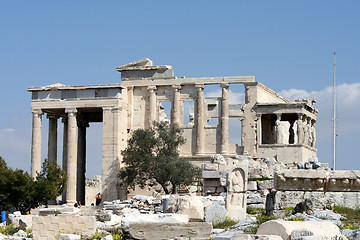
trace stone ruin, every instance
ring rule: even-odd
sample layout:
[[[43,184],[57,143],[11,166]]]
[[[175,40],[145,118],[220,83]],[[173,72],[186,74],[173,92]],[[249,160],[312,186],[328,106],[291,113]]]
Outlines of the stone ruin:
[[[31,173],[33,177],[41,168],[41,145],[42,115],[46,115],[49,122],[48,153],[47,157],[50,162],[57,162],[57,130],[60,117],[64,128],[62,165],[68,175],[68,182],[63,199],[70,203],[80,201],[84,206],[92,203],[85,201],[86,137],[86,129],[94,122],[103,122],[102,143],[102,190],[104,200],[123,199],[130,198],[142,190],[138,189],[134,192],[130,191],[122,184],[117,175],[122,166],[121,150],[125,149],[127,142],[133,130],[140,128],[149,128],[153,121],[167,121],[171,124],[177,123],[183,131],[186,142],[180,149],[181,156],[190,160],[197,165],[208,164],[212,155],[218,154],[233,159],[237,156],[250,156],[254,159],[274,159],[280,163],[288,164],[296,162],[305,162],[312,157],[316,157],[315,141],[316,136],[314,127],[318,111],[312,106],[313,102],[308,100],[290,101],[255,80],[254,76],[217,77],[195,78],[175,77],[172,67],[168,65],[154,66],[147,58],[118,67],[117,71],[121,73],[121,84],[73,86],[66,86],[59,83],[42,87],[29,87],[28,91],[32,93],[31,106],[33,117],[31,157]],[[229,92],[234,84],[241,84],[245,87],[244,103],[229,104]],[[229,119],[238,119],[240,128],[231,131],[238,131],[241,136],[241,144],[229,144]],[[221,90],[221,97],[205,97],[205,90],[208,85],[218,85]],[[217,120],[217,125],[210,120]],[[192,110],[188,111],[188,105]]]
[[[83,224],[83,217],[88,216],[92,233],[95,219],[103,222],[112,221],[108,213],[124,218],[132,227],[132,234],[138,239],[152,239],[166,232],[187,232],[187,237],[202,236],[207,239],[210,235],[208,222],[214,224],[225,217],[240,220],[246,219],[246,208],[265,208],[269,214],[281,215],[287,207],[293,207],[302,201],[312,202],[312,209],[326,209],[336,205],[359,207],[360,171],[331,171],[326,164],[322,164],[317,161],[315,148],[316,138],[315,124],[318,111],[313,105],[314,99],[290,101],[258,82],[251,76],[196,78],[175,77],[171,66],[154,66],[149,59],[143,59],[117,68],[121,75],[121,84],[80,86],[65,86],[61,84],[27,88],[32,94],[31,104],[33,117],[31,172],[33,176],[41,169],[41,123],[43,113],[49,118],[48,158],[50,162],[57,162],[57,133],[58,119],[61,118],[64,125],[63,154],[62,164],[68,175],[69,179],[63,199],[71,203],[79,201],[84,205],[90,205],[92,192],[102,190],[104,197],[103,210],[74,218],[70,224]],[[122,166],[121,150],[125,149],[127,141],[133,130],[140,128],[150,128],[153,121],[165,121],[171,124],[177,123],[184,132],[186,144],[180,148],[181,156],[202,167],[202,185],[188,190],[192,195],[159,196],[159,191],[152,189],[129,191],[123,185],[116,175]],[[86,130],[94,122],[103,122],[102,141],[103,145],[102,172],[101,180],[91,181],[85,180],[86,158]],[[229,93],[232,84],[243,84],[245,88],[244,103],[229,104]],[[221,97],[205,97],[204,89],[209,85],[218,85],[221,89]],[[229,130],[238,130],[241,135],[241,144],[229,144]],[[229,118],[239,119],[239,129],[229,129]],[[139,193],[149,195],[157,193],[157,197],[140,197]],[[40,216],[35,222],[35,226],[42,228]],[[193,225],[189,222],[204,220],[204,224]],[[277,224],[288,223],[268,223],[270,231]],[[159,223],[163,217],[170,225]],[[43,214],[56,215],[57,210],[53,214],[44,210]],[[50,216],[48,221],[57,222]],[[136,215],[137,222],[130,219]],[[186,108],[190,104],[190,110]]]

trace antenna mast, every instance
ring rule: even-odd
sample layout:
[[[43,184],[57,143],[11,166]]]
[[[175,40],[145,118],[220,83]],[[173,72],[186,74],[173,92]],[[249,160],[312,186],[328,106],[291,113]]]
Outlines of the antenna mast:
[[[333,119],[332,117],[333,125],[333,170],[335,170],[336,164],[335,166],[336,160],[336,135],[337,137],[336,130],[336,92],[336,52],[334,52],[334,56],[333,73]]]

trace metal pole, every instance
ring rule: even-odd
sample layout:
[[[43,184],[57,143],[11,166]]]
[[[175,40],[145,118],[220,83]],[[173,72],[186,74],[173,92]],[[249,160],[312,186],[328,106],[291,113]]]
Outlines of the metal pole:
[[[333,119],[332,117],[333,125],[333,170],[335,170],[336,166],[336,135],[337,137],[336,130],[336,92],[336,54],[334,51],[334,55],[333,74]]]

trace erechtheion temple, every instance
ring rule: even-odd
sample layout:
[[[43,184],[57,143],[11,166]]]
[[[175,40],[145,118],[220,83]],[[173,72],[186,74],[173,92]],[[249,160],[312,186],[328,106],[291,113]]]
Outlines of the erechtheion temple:
[[[56,84],[43,87],[33,87],[27,88],[32,94],[31,106],[33,117],[31,161],[31,173],[34,177],[41,169],[41,139],[42,115],[46,114],[49,124],[48,135],[48,161],[57,162],[57,129],[60,118],[63,125],[63,167],[67,172],[69,178],[66,190],[66,198],[67,202],[84,201],[85,197],[86,141],[86,130],[91,122],[102,122],[102,189],[105,200],[124,198],[126,193],[119,182],[118,173],[121,166],[121,150],[125,149],[132,130],[140,128],[149,128],[153,121],[165,120],[177,124],[182,128],[186,143],[180,149],[181,155],[195,163],[206,162],[213,154],[220,154],[225,156],[246,155],[256,158],[274,158],[281,163],[305,162],[310,158],[316,156],[315,142],[316,138],[314,125],[316,121],[317,111],[309,100],[290,101],[255,80],[252,76],[193,78],[175,78],[171,65],[154,66],[148,58],[117,67],[116,71],[121,72],[121,84],[74,86],[67,86]],[[229,90],[233,84],[243,84],[245,89],[244,104],[229,104]],[[205,98],[204,89],[209,85],[218,85],[222,92],[221,97]],[[229,131],[241,131],[241,145],[229,144]],[[241,129],[229,129],[229,118],[238,119]],[[191,101],[194,109],[190,116],[185,116],[184,104]],[[166,103],[171,106],[170,116],[166,116],[163,109]],[[218,119],[218,124],[209,124],[209,119]],[[234,195],[243,190],[234,186]]]

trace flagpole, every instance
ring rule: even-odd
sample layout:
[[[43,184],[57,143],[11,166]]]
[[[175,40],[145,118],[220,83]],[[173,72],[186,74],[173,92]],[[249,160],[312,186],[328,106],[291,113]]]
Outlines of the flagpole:
[[[334,52],[334,56],[333,71],[333,119],[332,117],[333,125],[333,170],[337,169],[336,168],[336,135],[337,137],[336,130],[336,92],[336,52]]]

